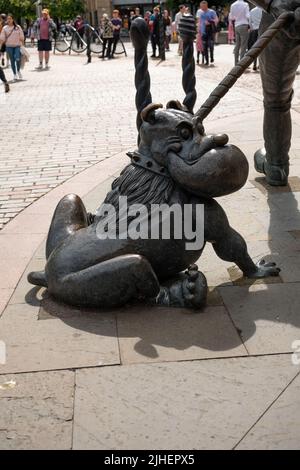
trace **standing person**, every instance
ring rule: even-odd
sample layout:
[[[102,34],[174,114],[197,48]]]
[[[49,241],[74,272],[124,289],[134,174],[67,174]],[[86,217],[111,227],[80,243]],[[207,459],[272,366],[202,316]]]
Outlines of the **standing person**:
[[[102,55],[102,59],[104,60],[104,56],[108,58],[109,59],[111,59],[111,49],[113,41],[114,36],[113,35],[113,25],[111,21],[109,20],[108,16],[105,12],[102,17],[101,25],[102,29],[103,45]],[[105,56],[105,54],[106,47],[107,45],[107,51]]]
[[[113,59],[119,39],[120,39],[120,33],[122,25],[122,21],[119,16],[119,10],[114,10],[113,13],[113,17],[111,20],[111,22],[113,26],[113,44],[111,58]]]
[[[53,37],[57,30],[56,25],[50,17],[48,9],[42,9],[42,17],[36,20],[34,24],[34,32],[38,40],[39,62],[39,66],[35,68],[38,70],[43,70],[43,57],[45,60],[45,70],[49,70],[49,64],[50,52],[52,48],[52,41]]]
[[[170,18],[168,10],[164,10],[163,22],[164,26],[165,40],[165,49],[166,51],[170,51],[170,47],[169,46],[171,39],[171,18]]]
[[[205,61],[205,65],[209,65],[209,58],[211,63],[214,63],[214,38],[216,30],[216,26],[218,23],[218,17],[215,10],[209,9],[207,1],[203,0],[200,4],[200,8],[198,10],[196,15],[197,19],[198,29],[201,35],[202,42],[203,46],[203,53]]]
[[[249,22],[250,24],[250,31],[248,43],[248,49],[250,49],[254,45],[258,38],[258,33],[261,20],[262,16],[262,9],[258,7],[251,9]],[[256,58],[253,65],[253,70],[256,71],[257,69],[257,58]]]
[[[186,10],[186,6],[182,4],[183,5],[179,5],[179,11],[176,13],[175,18],[175,24],[176,32],[178,40],[178,55],[182,56],[183,46],[183,41],[180,36],[179,31],[179,22]]]
[[[78,14],[74,23],[74,27],[76,30],[78,34],[76,36],[77,49],[81,49],[80,48],[82,44],[82,41],[85,29],[85,24],[82,17],[79,15]]]
[[[130,11],[130,15],[128,21],[128,31],[130,31],[132,21],[134,20],[135,16],[135,11],[131,10],[133,11]]]
[[[134,15],[132,17],[131,21],[132,21],[137,18],[140,17],[142,17],[140,13],[140,8],[135,8],[134,13]]]
[[[249,28],[249,17],[250,19],[249,5],[243,0],[236,0],[231,6],[229,16],[229,20],[235,20],[235,35],[236,45],[234,51],[235,65],[243,58],[246,52],[248,44]]]
[[[149,24],[151,29],[151,34],[150,39],[151,37],[152,52],[152,56],[150,57],[155,58],[156,56],[156,48],[158,47],[159,43],[159,15],[160,11],[159,7],[155,7],[153,10],[153,14],[151,15]]]
[[[199,65],[200,59],[200,54],[202,54],[202,64],[204,64],[204,54],[202,40],[201,32],[199,31],[199,27],[197,30],[196,41],[197,60],[197,65]]]
[[[0,35],[0,48],[4,42],[5,43],[7,52],[10,58],[11,66],[14,76],[14,81],[21,80],[22,79],[22,75],[20,71],[21,63],[21,55],[20,48],[24,43],[24,36],[21,26],[17,25],[12,14],[7,14],[7,24],[3,28]]]

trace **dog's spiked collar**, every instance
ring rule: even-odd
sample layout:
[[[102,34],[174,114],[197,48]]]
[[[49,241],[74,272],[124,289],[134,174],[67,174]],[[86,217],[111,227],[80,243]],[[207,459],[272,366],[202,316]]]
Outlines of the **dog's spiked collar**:
[[[147,157],[138,152],[134,151],[135,152],[128,152],[127,155],[130,158],[133,165],[136,166],[140,167],[159,175],[167,178],[171,178],[171,177],[166,167],[164,167],[160,165],[154,160]]]

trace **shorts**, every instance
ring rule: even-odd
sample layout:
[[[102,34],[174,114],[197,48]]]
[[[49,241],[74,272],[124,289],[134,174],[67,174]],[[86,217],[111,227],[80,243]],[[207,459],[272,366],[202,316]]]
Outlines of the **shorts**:
[[[38,40],[38,51],[51,51],[52,47],[52,44],[50,40],[40,39],[42,40]]]

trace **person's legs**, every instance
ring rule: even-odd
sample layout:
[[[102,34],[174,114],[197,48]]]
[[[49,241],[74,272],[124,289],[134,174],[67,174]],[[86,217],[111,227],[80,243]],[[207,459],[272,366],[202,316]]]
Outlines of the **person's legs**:
[[[205,65],[208,65],[209,61],[208,50],[208,39],[206,34],[205,34],[203,35],[202,35],[203,53],[203,55],[205,59]]]
[[[45,64],[47,68],[49,65],[50,51],[45,51]]]
[[[112,56],[113,57],[115,53],[117,45],[119,40],[119,36],[115,37],[114,37],[113,41]]]
[[[105,53],[107,42],[108,41],[107,38],[103,38],[103,44],[102,55],[102,59],[104,59]]]
[[[11,66],[14,76],[16,75],[16,66],[14,56],[14,48],[12,47],[7,47],[7,52],[10,60]]]
[[[178,54],[181,55],[182,55],[183,49],[183,41],[179,34],[178,35]]]
[[[112,38],[109,38],[107,44],[107,51],[106,56],[109,60],[111,56],[111,48],[113,40]]]
[[[293,93],[293,84],[298,66],[300,62],[300,41],[291,40],[281,31],[272,41],[263,52],[260,57],[260,65],[264,99],[264,121],[263,128],[265,147],[265,151],[258,151],[255,155],[255,168],[260,172],[265,173],[269,184],[276,185],[286,185],[289,172],[289,153],[292,131],[290,110]],[[273,21],[272,16],[264,14],[261,26],[263,32]]]
[[[20,47],[16,47],[15,49],[14,56],[15,54],[15,58],[16,68],[18,73],[20,72],[21,64],[21,54]]]
[[[247,50],[249,33],[248,30],[248,26],[244,25],[243,25],[241,26],[240,27],[240,36],[241,40],[240,51],[240,55],[239,60],[241,60],[244,56],[245,55]]]
[[[258,38],[258,30],[252,30],[249,35],[248,44],[248,50],[250,50],[257,40]],[[256,70],[257,68],[257,57],[254,61],[253,66],[253,70]]]
[[[211,63],[214,63],[214,40],[213,36],[210,36],[208,39],[208,44],[210,55],[210,59]]]
[[[239,61],[240,50],[241,44],[240,28],[239,26],[235,28],[235,32],[236,44],[234,50],[234,56],[235,64],[236,66]]]
[[[152,52],[152,57],[155,57],[156,55],[156,39],[154,34],[151,34],[151,38]]]

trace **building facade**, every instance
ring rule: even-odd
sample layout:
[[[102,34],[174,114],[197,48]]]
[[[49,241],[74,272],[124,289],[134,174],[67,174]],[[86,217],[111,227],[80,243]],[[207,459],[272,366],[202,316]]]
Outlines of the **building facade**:
[[[137,7],[139,7],[142,15],[146,10],[152,10],[155,5],[159,4],[159,1],[155,2],[152,0],[93,0],[85,0],[86,6],[86,16],[88,21],[94,26],[98,26],[101,18],[104,12],[111,15],[113,9],[118,9],[120,12],[122,17],[129,17],[130,11]]]

